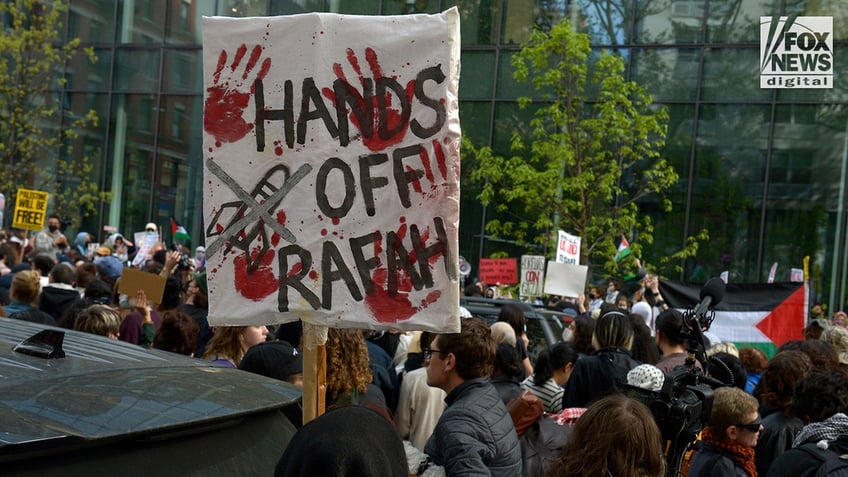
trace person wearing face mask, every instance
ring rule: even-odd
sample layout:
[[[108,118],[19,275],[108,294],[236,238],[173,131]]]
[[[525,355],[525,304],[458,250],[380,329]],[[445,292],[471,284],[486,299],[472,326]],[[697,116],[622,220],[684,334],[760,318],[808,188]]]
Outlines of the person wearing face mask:
[[[36,241],[35,248],[37,252],[49,254],[52,258],[56,259],[58,253],[62,252],[68,248],[68,239],[60,230],[61,220],[58,215],[54,214],[48,216],[47,227],[36,235]]]

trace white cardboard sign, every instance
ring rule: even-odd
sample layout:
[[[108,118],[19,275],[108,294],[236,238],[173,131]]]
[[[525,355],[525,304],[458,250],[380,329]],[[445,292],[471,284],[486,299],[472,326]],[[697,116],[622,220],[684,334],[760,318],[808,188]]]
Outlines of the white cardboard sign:
[[[575,298],[584,293],[588,268],[586,265],[577,265],[548,261],[544,290],[545,294],[551,294]]]

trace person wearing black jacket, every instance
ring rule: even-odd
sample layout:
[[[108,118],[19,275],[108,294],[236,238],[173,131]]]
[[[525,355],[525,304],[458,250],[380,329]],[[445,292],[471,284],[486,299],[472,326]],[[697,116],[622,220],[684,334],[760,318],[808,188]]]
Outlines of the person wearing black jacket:
[[[38,300],[38,309],[52,316],[54,320],[58,322],[64,310],[70,307],[76,302],[81,301],[80,295],[74,286],[75,278],[75,271],[71,265],[64,262],[60,262],[52,267],[49,273],[49,282],[46,286],[42,287]]]
[[[848,375],[842,370],[829,372],[814,371],[809,374],[796,385],[793,395],[793,412],[804,420],[806,424],[796,436],[792,448],[785,452],[773,462],[767,477],[806,477],[816,475],[822,465],[841,468],[844,472],[845,459],[839,458],[848,452]]]
[[[593,337],[593,344],[596,351],[577,360],[565,388],[563,396],[563,408],[586,407],[593,401],[616,392],[626,381],[627,372],[641,364],[631,357],[630,350],[633,340],[633,330],[629,317],[621,311],[613,310],[605,313],[597,320]]]

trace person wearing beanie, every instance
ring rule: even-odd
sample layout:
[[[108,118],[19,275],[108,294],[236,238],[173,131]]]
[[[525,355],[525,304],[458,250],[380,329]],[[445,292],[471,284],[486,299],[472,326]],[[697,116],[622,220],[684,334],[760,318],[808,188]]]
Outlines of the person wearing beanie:
[[[238,368],[245,371],[288,382],[299,387],[303,387],[303,362],[302,355],[289,342],[276,340],[259,343],[249,348],[239,364]]]
[[[276,465],[274,477],[409,477],[409,472],[403,443],[392,425],[377,413],[364,407],[351,405],[338,407],[318,417],[305,425],[295,433]]]
[[[708,359],[707,368],[708,375],[714,379],[721,381],[724,385],[738,388],[744,391],[747,383],[747,372],[738,357],[726,352],[720,352],[713,355]]]

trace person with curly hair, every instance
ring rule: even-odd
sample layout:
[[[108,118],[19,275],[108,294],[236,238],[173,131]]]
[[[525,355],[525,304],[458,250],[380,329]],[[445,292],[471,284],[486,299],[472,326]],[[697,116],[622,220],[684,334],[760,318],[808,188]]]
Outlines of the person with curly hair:
[[[234,326],[218,327],[213,337],[210,341],[203,358],[224,366],[233,368],[237,368],[247,350],[255,344],[266,341],[268,333],[268,328],[263,325],[258,326]]]
[[[700,477],[723,476],[756,477],[757,473],[754,456],[755,450],[762,424],[758,411],[758,401],[739,387],[720,387],[714,391],[714,400],[710,417],[702,432],[701,446],[692,458],[688,473],[688,477]]]
[[[767,365],[755,396],[760,400],[762,415],[765,409],[773,410],[763,420],[763,429],[760,434],[755,453],[758,475],[765,476],[775,459],[792,447],[793,440],[803,426],[803,421],[792,413],[792,397],[794,386],[812,370],[812,362],[807,355],[799,351],[790,350],[777,353]]]
[[[329,328],[326,346],[326,404],[328,409],[334,406],[349,404],[360,405],[361,396],[366,393],[367,385],[373,381],[367,346],[361,330],[351,329]]]
[[[549,463],[546,472],[547,477],[593,477],[602,476],[629,477],[662,477],[665,473],[666,467],[662,446],[662,436],[651,412],[644,404],[622,395],[615,394],[596,400],[577,420],[570,437],[557,458]]]
[[[848,454],[848,377],[848,373],[842,370],[823,372],[817,370],[810,373],[796,385],[793,395],[793,411],[806,424],[795,437],[792,448],[785,452],[772,463],[768,476],[781,477],[816,476],[826,462],[842,462],[842,455]]]
[[[186,312],[171,309],[164,312],[162,316],[162,322],[154,337],[152,345],[153,348],[189,356],[194,356],[199,328],[198,324]]]

